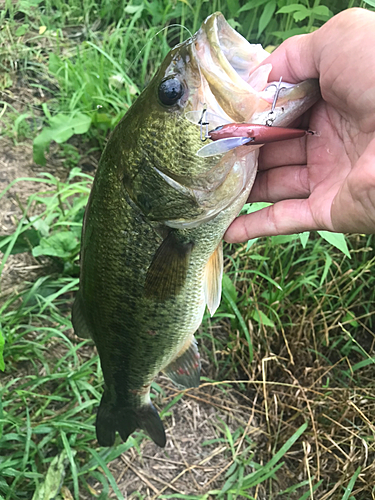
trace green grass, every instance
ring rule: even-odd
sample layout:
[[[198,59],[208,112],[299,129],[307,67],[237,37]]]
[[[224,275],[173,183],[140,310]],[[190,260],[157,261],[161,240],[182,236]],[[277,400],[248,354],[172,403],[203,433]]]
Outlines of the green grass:
[[[43,134],[42,151],[49,163],[63,159],[66,169],[65,181],[48,172],[27,180],[41,186],[28,200],[20,201],[15,233],[0,238],[1,270],[9,265],[9,256],[28,251],[44,269],[32,280],[0,292],[0,336],[5,338],[4,361],[5,371],[1,378],[0,435],[0,499],[42,499],[48,494],[57,498],[123,498],[110,462],[127,452],[143,461],[145,435],[136,432],[125,444],[118,441],[113,449],[101,449],[96,443],[94,422],[103,382],[98,360],[90,342],[77,339],[71,330],[70,309],[78,282],[78,256],[81,225],[92,177],[76,166],[97,157],[109,133],[147,82],[171,46],[187,38],[210,12],[220,10],[241,33],[253,42],[274,45],[293,34],[310,32],[343,8],[343,2],[242,1],[232,0],[205,2],[95,1],[8,0],[0,14],[0,110],[2,134],[20,145]],[[374,310],[374,238],[358,235],[347,239],[351,259],[318,234],[260,239],[245,245],[227,247],[222,302],[213,319],[206,316],[198,337],[206,364],[203,390],[219,390],[220,399],[208,392],[197,395],[216,408],[222,401],[231,422],[215,419],[215,437],[201,446],[222,449],[224,464],[215,487],[204,494],[161,493],[160,498],[225,499],[266,497],[296,500],[322,498],[368,500],[373,493],[374,429]],[[154,394],[167,423],[178,415],[181,394],[154,384]],[[60,123],[85,115],[88,130],[63,142]],[[252,439],[248,426],[237,417],[236,408],[253,409],[260,437]],[[12,184],[0,194],[0,201],[18,188]],[[345,7],[365,5],[351,0]],[[148,498],[144,490],[132,498]],[[343,240],[334,242],[342,249]]]
[[[251,41],[273,46],[292,34],[310,32],[343,8],[342,2],[332,1],[320,6],[317,0],[312,6],[307,2],[286,5],[285,0],[261,0],[254,2],[241,2],[234,0],[189,3],[181,0],[157,2],[138,1],[133,4],[127,1],[113,2],[106,0],[99,2],[69,0],[65,2],[46,0],[27,0],[17,3],[7,0],[1,16],[4,20],[4,28],[0,32],[0,68],[5,72],[0,81],[0,88],[4,96],[9,96],[4,114],[5,122],[14,123],[12,113],[17,112],[13,107],[17,99],[7,90],[21,78],[23,87],[29,88],[33,95],[38,88],[39,98],[21,99],[23,105],[18,117],[20,122],[15,126],[9,126],[7,133],[16,139],[20,132],[35,135],[49,129],[51,116],[58,115],[70,117],[82,112],[90,119],[89,136],[98,139],[101,148],[106,135],[124,114],[135,97],[148,81],[171,46],[185,39],[198,28],[203,19],[214,10],[222,11],[232,25]],[[56,131],[50,138],[60,143],[63,139]],[[347,6],[362,4],[351,0]],[[37,156],[38,163],[45,163]]]

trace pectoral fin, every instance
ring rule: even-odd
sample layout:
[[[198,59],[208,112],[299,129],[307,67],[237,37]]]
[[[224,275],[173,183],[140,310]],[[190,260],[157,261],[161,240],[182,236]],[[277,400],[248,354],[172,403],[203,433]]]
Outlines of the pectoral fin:
[[[75,334],[80,337],[87,339],[92,338],[92,336],[88,326],[85,318],[82,298],[80,293],[78,291],[73,304],[72,311],[72,322]]]
[[[211,316],[214,314],[220,303],[223,271],[223,250],[222,241],[220,243],[210,258],[205,268],[204,291],[207,306],[210,312]]]
[[[147,273],[145,283],[145,295],[156,299],[162,301],[174,296],[180,291],[185,281],[191,253],[193,247],[193,243],[184,243],[180,242],[173,231],[170,231],[156,252],[152,262]]]
[[[191,339],[190,337],[182,350],[178,353],[176,358],[163,370],[166,375],[179,387],[183,388],[198,387],[200,379],[200,370],[201,366],[199,353],[196,340],[193,336]]]

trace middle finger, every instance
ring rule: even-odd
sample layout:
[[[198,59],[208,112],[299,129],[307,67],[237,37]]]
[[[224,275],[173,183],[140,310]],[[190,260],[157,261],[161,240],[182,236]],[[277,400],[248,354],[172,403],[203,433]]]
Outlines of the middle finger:
[[[286,165],[305,165],[307,161],[306,145],[306,141],[313,138],[311,137],[304,137],[300,138],[267,144],[261,148],[259,158],[259,170],[267,170],[274,167],[280,167]]]
[[[307,198],[310,194],[309,172],[306,165],[288,165],[258,172],[253,186],[248,199],[249,202],[277,202],[286,199],[300,199]]]

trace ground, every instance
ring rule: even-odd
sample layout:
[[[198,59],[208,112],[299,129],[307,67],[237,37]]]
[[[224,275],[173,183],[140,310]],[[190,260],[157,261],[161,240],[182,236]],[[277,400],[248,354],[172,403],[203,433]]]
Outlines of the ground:
[[[330,307],[324,313],[321,301],[312,306],[302,301],[285,305],[291,318],[289,326],[267,330],[260,322],[248,320],[247,326],[254,348],[254,360],[249,362],[246,342],[239,329],[234,331],[226,317],[215,323],[206,320],[199,334],[203,363],[202,387],[181,393],[162,375],[156,382],[163,390],[155,399],[161,411],[173,403],[163,416],[169,442],[163,451],[148,439],[139,440],[139,448],[133,447],[108,464],[119,490],[125,498],[182,498],[175,495],[193,495],[197,498],[208,498],[225,497],[225,491],[240,488],[237,498],[244,498],[243,490],[258,500],[280,498],[286,499],[315,498],[321,500],[343,500],[352,477],[357,477],[351,493],[356,500],[374,499],[375,471],[375,405],[373,395],[375,372],[373,363],[365,363],[359,377],[355,378],[360,351],[367,352],[367,361],[374,354],[374,335],[359,311],[356,317],[358,326],[355,343],[358,348],[343,355],[329,348],[339,333],[349,330],[353,318],[348,320],[339,308]],[[18,144],[4,135],[1,139],[0,182],[4,188],[17,178],[37,176],[47,171],[65,181],[68,171],[56,145],[52,147],[45,168],[33,163],[31,140],[25,140]],[[28,253],[9,257],[3,272],[0,297],[3,302],[33,281],[49,272],[51,263],[48,259],[37,260]],[[23,181],[15,184],[1,199],[0,221],[2,234],[10,234],[15,228],[30,195],[41,188],[37,182]],[[355,289],[357,281],[350,269],[336,274],[326,295],[335,294],[337,289]],[[51,365],[66,355],[66,345],[57,338],[51,338],[45,357]],[[270,461],[269,468],[264,469],[264,475],[277,465],[272,459],[280,449],[284,466],[272,475],[272,480],[260,482],[255,472]],[[33,372],[31,362],[22,360],[3,376],[4,387],[13,377]],[[80,489],[80,498],[87,499],[97,497],[103,489],[102,483],[91,478],[86,489]],[[95,355],[95,348],[89,343],[77,351],[81,363]],[[248,269],[245,245],[230,253],[232,261],[240,255],[243,269]],[[72,486],[68,480],[61,493],[65,499],[72,498]],[[67,292],[64,314],[67,319],[74,294]],[[69,327],[66,334],[70,342],[76,347],[80,341]],[[237,281],[237,293],[245,295],[250,285]],[[293,436],[306,421],[308,429],[293,443]],[[95,164],[95,158],[82,156],[81,165]],[[292,487],[302,481],[304,485],[296,493]],[[309,493],[321,479],[321,484],[315,493]],[[256,289],[254,297],[260,297],[264,290]],[[242,478],[252,473],[244,487]],[[116,492],[108,492],[109,498],[117,498]],[[290,283],[293,275],[292,269],[288,276]],[[225,265],[230,270],[229,257]],[[344,377],[345,366],[349,376]]]

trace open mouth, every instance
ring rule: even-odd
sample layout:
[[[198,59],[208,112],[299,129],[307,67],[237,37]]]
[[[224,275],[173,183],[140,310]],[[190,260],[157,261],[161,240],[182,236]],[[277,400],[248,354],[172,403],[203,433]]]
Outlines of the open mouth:
[[[225,123],[236,122],[246,122],[265,124],[272,105],[278,87],[272,82],[267,81],[272,68],[271,64],[259,66],[269,55],[260,45],[247,42],[240,34],[230,27],[222,14],[216,13],[206,19],[194,37],[191,51],[198,62],[201,73],[202,83],[199,98],[201,105],[207,109],[207,113],[213,117],[212,127]],[[308,80],[297,85],[282,82],[278,89],[277,101],[274,110],[274,125],[286,126],[307,109],[316,101],[319,95],[318,81]]]

